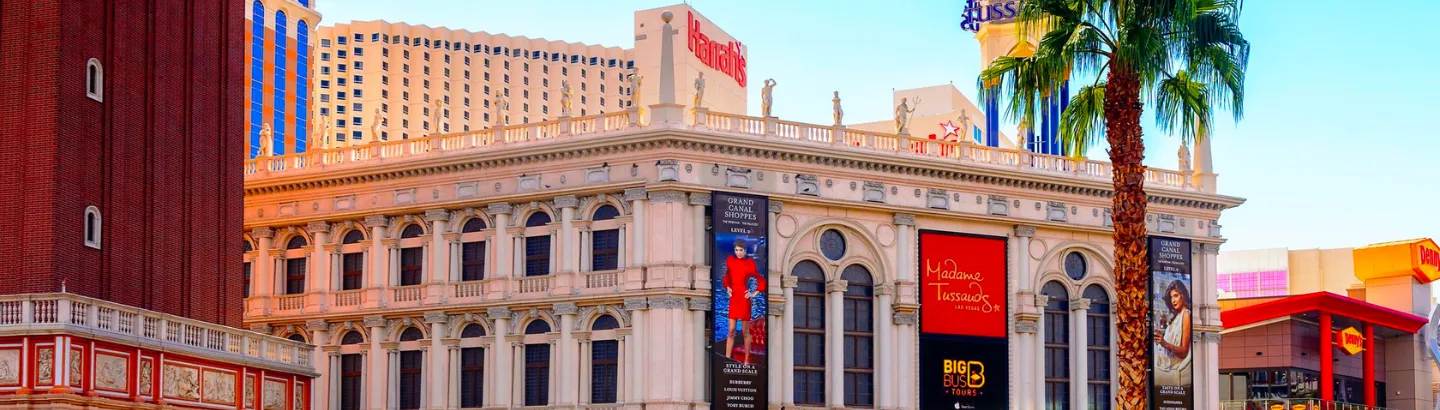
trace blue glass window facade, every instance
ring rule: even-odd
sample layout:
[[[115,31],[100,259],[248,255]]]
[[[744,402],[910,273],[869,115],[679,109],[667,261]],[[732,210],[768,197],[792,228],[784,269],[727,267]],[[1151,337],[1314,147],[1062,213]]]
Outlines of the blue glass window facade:
[[[295,70],[296,74],[295,114],[296,120],[293,153],[305,152],[307,148],[309,131],[308,124],[308,83],[309,77],[308,62],[309,45],[308,41],[309,31],[309,24],[303,20],[298,20],[296,24],[296,47],[297,53]]]
[[[266,16],[263,4],[257,0],[253,2],[252,18],[250,96],[250,115],[249,119],[250,133],[250,148],[249,157],[254,158],[259,152],[260,133],[263,127],[263,59],[264,55],[265,21]]]
[[[285,81],[287,70],[287,46],[288,24],[286,14],[282,11],[276,11],[274,25],[275,34],[273,82],[273,104],[274,109],[272,126],[273,134],[273,145],[275,155],[282,155],[286,153],[285,144],[286,85]]]

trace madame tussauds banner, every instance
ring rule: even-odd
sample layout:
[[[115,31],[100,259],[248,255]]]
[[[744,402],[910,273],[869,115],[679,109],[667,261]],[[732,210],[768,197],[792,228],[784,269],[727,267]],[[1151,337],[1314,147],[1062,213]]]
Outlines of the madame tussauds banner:
[[[768,385],[766,327],[766,265],[768,226],[768,199],[763,197],[716,192],[712,196],[712,233],[714,237],[712,264],[712,298],[715,321],[710,339],[712,409],[768,409]]]
[[[945,409],[976,410],[1008,408],[1008,378],[1007,243],[1005,238],[980,236],[934,231],[920,231],[919,236],[919,267],[921,291],[920,325],[920,408],[925,409]]]
[[[1191,242],[1187,240],[1150,236],[1148,262],[1151,273],[1150,283],[1152,344],[1151,359],[1152,366],[1151,389],[1152,408],[1159,410],[1194,410],[1193,389],[1192,296]]]

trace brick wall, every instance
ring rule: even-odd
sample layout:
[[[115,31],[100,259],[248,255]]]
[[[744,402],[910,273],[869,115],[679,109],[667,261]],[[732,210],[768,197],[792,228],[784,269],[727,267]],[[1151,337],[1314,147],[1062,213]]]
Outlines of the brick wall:
[[[239,326],[242,312],[239,238],[233,237],[242,224],[243,98],[243,2],[236,0],[195,2],[135,0],[0,0],[0,79],[0,136],[0,205],[0,237],[0,249],[17,249],[18,261],[0,265],[0,282],[0,294],[59,291],[62,278],[71,292],[193,318]],[[104,219],[103,250],[83,246],[83,210],[92,205],[100,208]],[[98,58],[105,66],[105,102],[87,99],[84,88],[86,61]]]

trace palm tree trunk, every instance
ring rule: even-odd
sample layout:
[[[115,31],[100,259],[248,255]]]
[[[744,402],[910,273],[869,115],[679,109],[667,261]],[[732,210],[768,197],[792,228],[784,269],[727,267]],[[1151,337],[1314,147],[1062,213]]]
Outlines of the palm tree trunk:
[[[1148,282],[1146,227],[1145,223],[1147,202],[1143,187],[1144,177],[1144,146],[1140,121],[1143,109],[1140,97],[1140,84],[1138,76],[1132,71],[1112,68],[1109,73],[1104,108],[1109,154],[1113,169],[1113,217],[1115,252],[1115,272],[1117,292],[1117,323],[1119,374],[1118,409],[1144,409],[1148,406],[1147,357],[1149,342],[1147,314],[1149,306],[1146,289]]]

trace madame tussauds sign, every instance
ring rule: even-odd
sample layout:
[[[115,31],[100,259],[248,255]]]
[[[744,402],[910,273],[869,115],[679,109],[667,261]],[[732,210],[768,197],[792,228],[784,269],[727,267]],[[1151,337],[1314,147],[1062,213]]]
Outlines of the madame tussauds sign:
[[[1007,318],[1006,242],[1000,239],[926,231],[920,233],[921,255],[920,261],[922,318],[922,333],[1003,338],[1007,335]]]
[[[694,17],[693,12],[687,12],[688,42],[688,48],[702,63],[731,77],[737,81],[741,87],[745,87],[747,78],[747,64],[741,43],[733,40],[722,44],[711,40],[702,30],[702,23]]]

